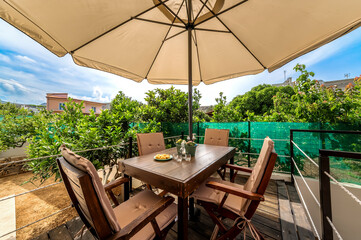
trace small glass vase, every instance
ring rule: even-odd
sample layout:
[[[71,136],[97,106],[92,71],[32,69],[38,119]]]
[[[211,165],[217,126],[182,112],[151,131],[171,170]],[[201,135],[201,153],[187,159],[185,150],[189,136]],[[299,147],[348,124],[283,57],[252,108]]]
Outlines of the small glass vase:
[[[185,146],[187,154],[191,154],[192,157],[196,156],[195,155],[197,146],[196,145],[194,146],[190,146],[186,145],[186,148]]]
[[[180,156],[182,154],[181,149],[181,144],[176,143],[178,144],[176,144],[177,152]]]

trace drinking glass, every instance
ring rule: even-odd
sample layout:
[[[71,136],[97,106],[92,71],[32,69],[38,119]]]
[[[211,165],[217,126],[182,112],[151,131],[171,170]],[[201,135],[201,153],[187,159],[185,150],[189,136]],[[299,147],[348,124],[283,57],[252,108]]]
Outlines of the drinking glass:
[[[187,154],[186,157],[187,158],[184,160],[189,161],[191,160],[191,154]]]
[[[182,160],[182,156],[176,153],[174,155],[173,153],[173,157],[177,162],[181,162]]]

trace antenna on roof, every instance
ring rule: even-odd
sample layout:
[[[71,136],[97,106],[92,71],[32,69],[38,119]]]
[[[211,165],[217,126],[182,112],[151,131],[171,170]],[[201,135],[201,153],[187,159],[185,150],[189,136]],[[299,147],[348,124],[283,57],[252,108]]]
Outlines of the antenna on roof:
[[[286,81],[286,70],[284,70],[284,81]]]

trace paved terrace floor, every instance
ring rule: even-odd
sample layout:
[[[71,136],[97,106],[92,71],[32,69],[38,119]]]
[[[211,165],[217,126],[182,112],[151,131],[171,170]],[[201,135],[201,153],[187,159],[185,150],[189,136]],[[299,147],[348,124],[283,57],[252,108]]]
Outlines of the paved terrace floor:
[[[253,225],[261,232],[266,239],[315,239],[312,232],[304,211],[294,188],[291,184],[287,184],[283,181],[275,181],[271,180],[265,194],[265,201],[260,204],[252,220]],[[195,205],[200,211],[200,215],[197,220],[189,220],[189,240],[204,240],[209,239],[213,231],[215,225],[202,207]],[[78,217],[50,231],[39,236],[34,239],[41,240],[55,240],[59,239],[64,240],[80,239],[80,237],[75,237],[76,233],[80,230],[83,224]],[[169,240],[177,240],[177,224],[172,228],[169,232],[166,239]],[[91,235],[89,231],[85,231],[82,239],[91,240],[95,239]],[[246,179],[238,177],[236,183],[245,184]],[[252,239],[248,230],[246,239]],[[243,239],[243,233],[236,238],[237,239]],[[229,226],[233,223],[230,221],[224,221]]]

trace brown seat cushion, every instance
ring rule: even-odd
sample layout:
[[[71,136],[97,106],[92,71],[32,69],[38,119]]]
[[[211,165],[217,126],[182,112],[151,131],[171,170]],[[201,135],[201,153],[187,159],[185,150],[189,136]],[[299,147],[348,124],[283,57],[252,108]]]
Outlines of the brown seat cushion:
[[[211,129],[207,128],[205,132],[205,137],[204,144],[220,146],[228,146],[229,136],[229,130],[227,129]]]
[[[165,150],[165,145],[164,140],[163,133],[159,132],[160,133],[143,133],[137,134],[137,140],[139,152],[139,155],[144,155],[160,151]]]
[[[206,186],[206,182],[213,181],[221,183],[241,189],[243,189],[243,186],[238,184],[229,182],[230,181],[225,181],[219,178],[211,177],[209,177],[191,196],[198,200],[200,200],[214,203],[218,205],[221,202],[223,198],[225,193],[223,192]],[[244,204],[244,201],[242,201],[242,198],[231,194],[229,194],[226,201],[223,206],[227,209],[236,213],[237,214],[239,214],[239,212],[242,207],[240,204]]]
[[[98,197],[100,203],[110,226],[113,231],[116,232],[120,231],[120,227],[117,221],[117,219],[112,208],[109,200],[106,194],[103,186],[100,180],[97,172],[93,164],[87,159],[76,154],[70,150],[63,144],[60,148],[62,155],[66,161],[76,168],[90,175],[93,185]]]
[[[124,227],[153,206],[155,204],[163,198],[155,194],[149,190],[144,190],[120,205],[113,209],[120,227]],[[173,203],[157,216],[156,220],[161,230],[163,229],[175,219],[177,214],[177,205]],[[130,239],[140,240],[153,239],[155,235],[153,228],[150,223],[141,230]]]

